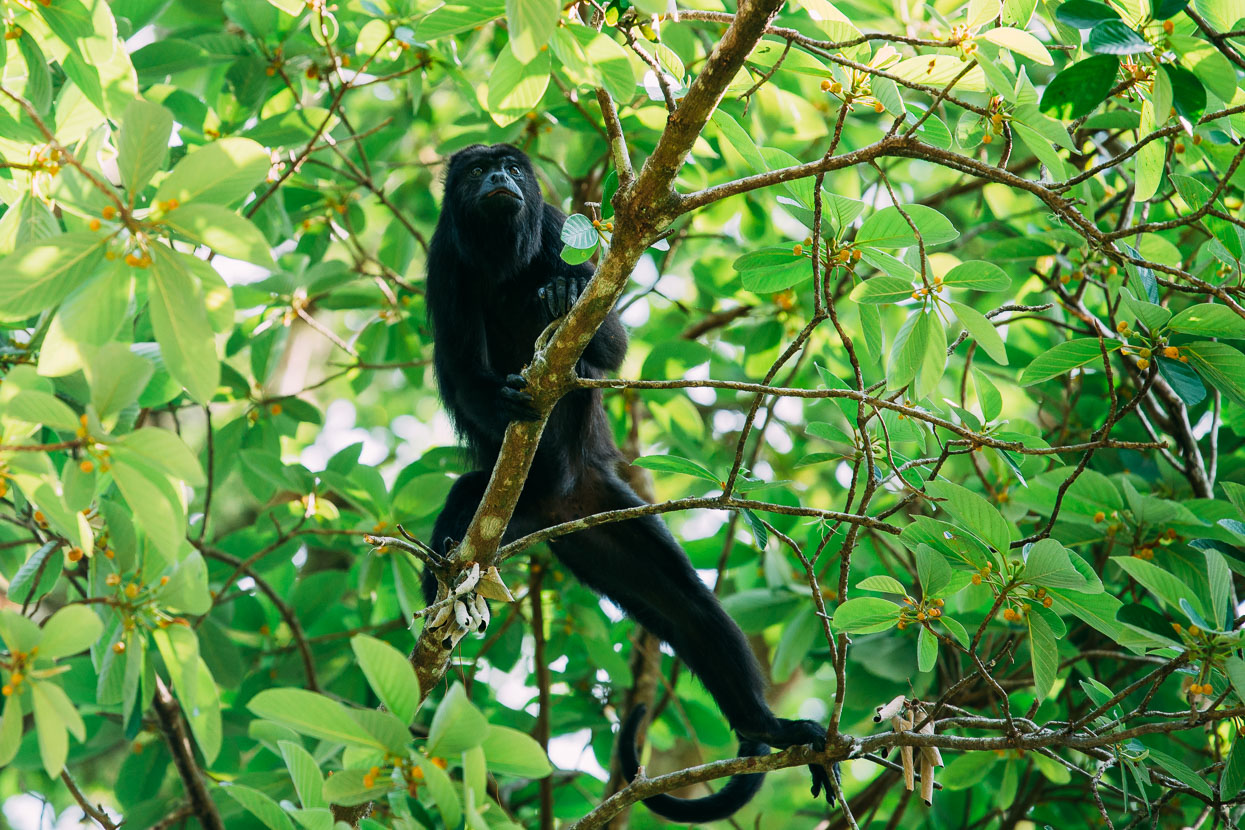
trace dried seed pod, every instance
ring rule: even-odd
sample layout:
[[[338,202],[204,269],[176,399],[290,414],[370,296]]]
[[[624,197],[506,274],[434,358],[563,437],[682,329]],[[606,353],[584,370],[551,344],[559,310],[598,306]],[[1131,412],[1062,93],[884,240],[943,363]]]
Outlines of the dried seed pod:
[[[888,702],[876,708],[874,719],[875,723],[881,723],[882,721],[894,718],[903,708],[906,701],[906,696],[900,694]]]

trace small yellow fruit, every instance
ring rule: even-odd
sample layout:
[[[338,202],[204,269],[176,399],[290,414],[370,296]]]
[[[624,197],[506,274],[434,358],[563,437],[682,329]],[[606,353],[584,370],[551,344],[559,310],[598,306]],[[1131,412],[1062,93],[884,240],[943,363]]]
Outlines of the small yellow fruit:
[[[1102,523],[1105,519],[1105,514],[1103,511],[1099,511],[1094,514],[1093,519],[1094,523]]]
[[[1129,324],[1125,321],[1120,321],[1116,327],[1116,331],[1121,334],[1126,334],[1129,330]]]
[[[1163,354],[1166,358],[1175,359],[1179,357],[1179,348],[1172,346],[1164,347]]]
[[[873,108],[874,108],[875,112],[880,114],[885,111],[885,107],[881,101],[875,101]]]
[[[1139,370],[1145,370],[1149,368],[1150,362],[1149,360],[1142,358],[1137,360],[1137,366]]]
[[[1185,152],[1185,145],[1181,142],[1177,142],[1174,147],[1174,152],[1177,154],[1181,154]]]
[[[793,255],[798,256],[802,256],[804,251],[802,244],[797,244],[793,246]]]
[[[991,144],[993,140],[993,136],[989,133],[983,135],[981,140],[983,144]]]
[[[828,80],[823,80],[820,85],[821,91],[830,91],[832,84],[832,82]]]
[[[98,218],[93,218],[88,222],[90,230],[94,231],[98,231],[101,227],[101,222]]]
[[[1173,33],[1174,29],[1174,25],[1173,21],[1169,19],[1163,22],[1162,27],[1164,32],[1169,35]]]
[[[124,641],[119,641],[112,645],[112,649],[115,654],[120,654],[124,652],[126,647]]]
[[[70,562],[76,562],[82,559],[83,555],[81,548],[75,547],[71,547],[67,553],[67,557]]]
[[[95,466],[93,462],[89,460],[85,460],[80,463],[79,467],[82,472],[88,474],[94,472]]]
[[[115,586],[120,584],[121,580],[121,576],[116,573],[110,573],[105,578],[105,584],[109,586]]]
[[[102,218],[106,220],[112,220],[117,214],[116,208],[111,205],[106,205],[101,212]]]

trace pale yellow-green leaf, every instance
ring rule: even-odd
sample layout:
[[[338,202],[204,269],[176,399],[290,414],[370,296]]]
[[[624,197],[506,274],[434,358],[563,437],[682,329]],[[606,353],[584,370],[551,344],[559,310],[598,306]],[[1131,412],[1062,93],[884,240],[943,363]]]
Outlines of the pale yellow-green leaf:
[[[1003,27],[988,30],[982,33],[982,37],[1019,55],[1029,58],[1042,65],[1053,65],[1053,60],[1047,48],[1033,35],[1020,29],[1007,27]]]
[[[58,235],[26,244],[0,260],[0,321],[18,321],[56,305],[77,285],[87,278],[103,258],[105,238],[97,234],[78,232]]]
[[[200,202],[181,206],[165,214],[163,221],[174,231],[197,243],[205,245],[217,253],[272,269],[276,267],[267,241],[256,226],[230,209],[217,204]]]
[[[192,398],[201,403],[207,403],[214,395],[220,378],[220,369],[212,330],[205,311],[200,286],[176,254],[163,246],[153,244],[148,293],[152,326],[164,360],[170,374],[184,386]]]
[[[168,154],[169,139],[173,126],[173,115],[162,106],[135,98],[128,104],[122,117],[121,127],[117,141],[118,156],[117,163],[123,184],[131,194],[137,194],[146,186],[154,173],[162,169]]]
[[[211,143],[191,152],[179,162],[157,188],[155,202],[166,202],[173,198],[183,205],[193,201],[201,201],[227,205],[240,200],[264,180],[271,163],[268,152],[256,142],[246,138],[228,137]]]
[[[501,126],[512,123],[532,111],[544,94],[549,81],[550,58],[547,51],[540,54],[526,65],[518,60],[510,49],[506,48],[501,51],[489,77],[487,103],[489,112],[495,122]]]
[[[103,625],[98,616],[90,607],[83,605],[68,605],[51,616],[43,626],[43,636],[39,645],[40,657],[51,659],[77,654],[94,644],[103,632]]]
[[[948,55],[922,56],[905,59],[889,70],[894,74],[906,80],[942,89],[965,69],[965,63],[959,58]],[[972,67],[955,85],[952,89],[961,92],[984,92],[986,88],[985,76],[980,67]]]
[[[546,45],[558,20],[561,4],[556,0],[506,0],[506,14],[510,36],[510,48],[517,59],[523,63],[529,63],[540,53],[541,47]]]

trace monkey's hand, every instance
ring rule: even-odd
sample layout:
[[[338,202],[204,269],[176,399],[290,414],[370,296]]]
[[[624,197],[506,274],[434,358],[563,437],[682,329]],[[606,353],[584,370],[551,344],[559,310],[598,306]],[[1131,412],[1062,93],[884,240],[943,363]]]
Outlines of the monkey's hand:
[[[590,278],[576,275],[555,277],[538,290],[538,298],[548,322],[567,315],[585,289]]]
[[[539,419],[540,415],[534,404],[531,393],[526,391],[527,381],[519,374],[510,374],[504,379],[500,388],[500,393],[501,408],[508,420],[532,421]]]

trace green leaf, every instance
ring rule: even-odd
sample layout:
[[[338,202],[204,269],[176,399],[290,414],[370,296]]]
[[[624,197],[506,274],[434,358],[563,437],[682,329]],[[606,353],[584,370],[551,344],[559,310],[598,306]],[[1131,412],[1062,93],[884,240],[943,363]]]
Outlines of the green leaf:
[[[324,787],[324,797],[334,804],[350,806],[368,803],[381,797],[394,788],[394,782],[387,776],[378,776],[370,788],[365,781],[368,771],[363,769],[347,769],[336,772],[326,780]]]
[[[264,180],[272,163],[268,153],[258,142],[246,138],[230,137],[215,141],[187,154],[159,184],[153,202],[164,202],[175,199],[183,207],[192,202],[206,202],[222,205],[229,205],[242,199]]]
[[[1149,758],[1182,783],[1209,799],[1213,799],[1214,795],[1210,785],[1206,782],[1205,778],[1183,762],[1170,755],[1149,746]]]
[[[0,720],[0,766],[8,766],[19,750],[23,733],[23,715],[20,695],[12,695],[5,699],[5,703],[3,716]]]
[[[1141,147],[1137,154],[1135,168],[1136,180],[1135,193],[1137,201],[1142,202],[1149,200],[1157,191],[1162,179],[1166,159],[1164,141],[1151,141]],[[1152,102],[1147,100],[1141,106],[1139,133],[1145,135],[1152,133],[1157,127],[1158,122]]]
[[[111,424],[112,418],[128,407],[136,403],[154,373],[154,367],[151,362],[135,354],[125,343],[111,342],[100,347],[91,358],[85,368],[85,373],[91,389],[91,401],[100,420],[107,425]]]
[[[272,270],[276,269],[267,240],[256,226],[230,209],[217,204],[202,202],[183,205],[165,213],[162,220],[175,232],[222,255],[252,263]]]
[[[94,645],[103,631],[103,623],[90,607],[83,605],[69,605],[56,612],[43,626],[43,635],[39,645],[40,657],[50,659],[74,655]]]
[[[898,623],[900,607],[894,603],[881,598],[866,597],[851,599],[841,604],[835,609],[832,623],[835,631],[856,634],[876,633],[887,630]]]
[[[811,277],[811,264],[808,258],[794,254],[791,248],[762,248],[743,255],[734,261],[733,266],[738,273],[745,288],[758,293],[769,293],[783,290]]]
[[[144,427],[120,437],[115,445],[142,459],[152,467],[165,473],[174,479],[195,487],[205,485],[206,479],[198,460],[179,435],[171,430],[153,427]]]
[[[1193,72],[1179,64],[1161,63],[1160,66],[1170,82],[1172,89],[1172,103],[1178,114],[1186,119],[1195,125],[1205,112],[1207,101],[1206,89],[1203,84]]]
[[[455,682],[444,696],[433,717],[428,734],[428,750],[432,755],[450,756],[480,745],[484,739],[488,726],[485,717],[469,700],[461,683]]]
[[[490,772],[508,774],[528,778],[543,778],[551,774],[552,769],[546,753],[537,741],[527,734],[509,727],[490,725],[482,745]]]
[[[1220,797],[1225,800],[1233,799],[1245,785],[1245,741],[1241,741],[1239,731],[1233,738],[1229,754],[1220,777]],[[0,761],[3,761],[2,753],[0,753]]]
[[[1153,563],[1130,556],[1116,556],[1110,558],[1134,579],[1158,598],[1173,608],[1179,608],[1180,599],[1185,598],[1192,600],[1198,613],[1205,615],[1205,611],[1194,591],[1179,578]]]
[[[424,773],[424,783],[438,810],[446,827],[458,827],[462,814],[462,805],[457,793],[458,789],[445,771],[435,764],[427,757],[416,752],[411,757],[414,762]]]
[[[54,553],[59,554],[61,546],[59,541],[53,540],[43,544],[24,562],[13,577],[6,594],[14,601],[23,604],[34,602],[48,592],[55,584],[62,571],[61,556],[52,557]]]
[[[1003,269],[994,263],[978,260],[971,260],[955,265],[943,278],[943,285],[979,291],[1000,291],[1010,289],[1011,279]]]
[[[1109,6],[1095,0],[1069,0],[1057,8],[1055,14],[1056,20],[1071,27],[1079,29],[1092,29],[1100,23],[1105,21],[1121,19],[1119,14]]]
[[[1116,20],[1110,20],[1097,24],[1091,31],[1086,46],[1089,51],[1096,54],[1111,55],[1130,55],[1152,51],[1153,47],[1139,34],[1122,21]]]
[[[1099,55],[1079,62],[1063,70],[1050,81],[1043,93],[1040,105],[1040,110],[1062,121],[1070,121],[1089,114],[1106,98],[1114,86],[1119,64],[1119,60],[1109,55]]]
[[[561,7],[558,0],[506,0],[506,14],[510,37],[510,48],[517,59],[527,64],[538,56],[541,47],[547,44],[558,20]]]
[[[201,403],[207,403],[215,394],[220,376],[220,368],[212,330],[205,310],[200,287],[188,269],[178,258],[184,255],[155,244],[152,248],[153,259],[148,294],[152,326],[160,346],[163,359],[171,375],[184,386],[192,398]]]
[[[230,781],[228,784],[222,787],[223,791],[240,804],[270,830],[295,830],[293,823],[278,803],[262,792]]]
[[[907,594],[907,590],[904,585],[894,578],[886,575],[875,575],[860,581],[856,586],[858,589],[898,594],[902,596]]]
[[[543,96],[549,82],[550,58],[548,52],[542,52],[526,64],[520,61],[510,49],[506,48],[501,51],[489,77],[487,98],[489,114],[499,126],[506,126],[523,117],[534,109]]]
[[[27,243],[0,261],[0,321],[19,321],[58,304],[78,285],[85,281],[103,259],[105,239],[100,235],[85,232],[63,234]]]
[[[917,239],[911,227],[895,205],[872,213],[859,228],[856,238],[857,243],[882,248],[905,248],[917,245]],[[957,239],[959,233],[948,219],[936,210],[922,205],[912,204],[903,207],[919,233],[926,248]]]
[[[1029,630],[1029,643],[1034,676],[1035,690],[1038,701],[1044,701],[1049,694],[1055,681],[1059,663],[1057,645],[1054,633],[1044,616],[1038,613],[1028,613],[1026,617]]]
[[[1171,318],[1168,325],[1173,331],[1189,334],[1232,339],[1245,339],[1245,319],[1228,307],[1220,304],[1203,303],[1194,305],[1181,311]]]
[[[960,755],[952,760],[939,775],[939,780],[945,790],[951,791],[964,790],[981,783],[987,776],[998,761],[998,756],[991,752],[969,752]]]
[[[1,411],[7,419],[68,431],[76,430],[79,421],[71,408],[53,395],[42,391],[31,389],[19,392],[4,405]]]
[[[1191,364],[1201,377],[1238,405],[1245,406],[1245,355],[1236,349],[1224,343],[1207,341],[1199,341],[1182,348],[1182,352],[1187,353]]]
[[[952,302],[950,306],[960,321],[977,342],[995,362],[1007,366],[1008,360],[1005,344],[992,323],[982,314],[969,306]]]
[[[68,741],[67,724],[62,718],[60,701],[54,697],[59,693],[60,698],[64,698],[64,693],[53,682],[31,682],[30,687],[33,707],[34,721],[42,764],[49,777],[55,778],[60,775],[68,754]],[[72,704],[65,699],[69,710],[77,719],[77,728],[82,729],[81,720]]]
[[[821,619],[811,606],[805,606],[787,620],[777,647],[773,651],[771,670],[771,677],[774,683],[782,683],[789,679],[794,671],[801,665],[816,641],[818,634],[824,632]]]
[[[696,477],[710,481],[719,486],[723,486],[723,480],[709,470],[698,463],[682,457],[670,455],[641,456],[631,463],[635,466],[657,471],[677,473]]]
[[[887,305],[910,299],[913,292],[913,284],[905,280],[888,276],[875,276],[858,284],[851,293],[851,299],[857,302],[883,305]]]
[[[180,497],[167,478],[143,464],[137,465],[130,464],[122,457],[113,458],[112,475],[136,522],[156,547],[170,559],[176,558],[179,549],[184,542],[186,518]]]
[[[938,506],[952,515],[964,526],[997,551],[1004,554],[1008,551],[1011,538],[1010,526],[1000,513],[981,496],[958,485],[943,481],[931,481],[926,484],[926,492],[935,498],[943,499]]]
[[[1152,9],[1151,13],[1154,19],[1159,20],[1166,20],[1185,10],[1189,4],[1189,0],[1152,0]]]
[[[349,710],[340,703],[313,692],[289,688],[262,690],[247,703],[247,708],[258,717],[266,718],[288,727],[296,732],[325,740],[384,751],[386,747],[356,721]]]
[[[140,194],[155,173],[162,169],[168,155],[169,139],[174,123],[172,114],[162,106],[136,98],[127,105],[121,120],[121,127],[117,142],[118,157],[117,163],[123,185],[132,194]]]
[[[1036,543],[1029,549],[1025,562],[1024,580],[1031,584],[1048,588],[1064,588],[1083,592],[1089,587],[1085,579],[1073,565],[1068,552],[1064,546],[1054,539],[1043,539]]]
[[[894,339],[887,369],[887,384],[890,389],[900,389],[912,382],[923,363],[929,344],[930,328],[922,322],[926,314],[922,309],[918,309],[907,318]]]
[[[936,665],[938,646],[938,639],[927,627],[921,626],[919,631],[917,647],[918,669],[922,673],[931,671]]]
[[[476,28],[504,15],[506,11],[504,3],[497,0],[484,0],[480,2],[449,4],[436,7],[416,25],[416,31],[421,40],[430,41]]]
[[[597,229],[593,227],[592,222],[588,217],[581,214],[574,214],[568,217],[561,230],[561,241],[571,248],[585,250],[591,250],[595,249],[600,238]]]
[[[351,646],[370,685],[387,709],[405,724],[411,724],[420,701],[419,684],[413,668],[405,656],[388,643],[365,635],[357,635],[351,639]]]
[[[289,771],[301,804],[305,808],[315,809],[330,806],[323,795],[324,777],[313,756],[304,749],[302,745],[291,741],[280,741],[278,744],[283,758]]]
[[[1086,365],[1102,361],[1102,352],[1110,353],[1122,347],[1119,342],[1110,340],[1103,342],[1101,348],[1098,338],[1083,338],[1062,342],[1037,357],[1023,370],[1020,379],[1021,385],[1027,386],[1051,379]]]

